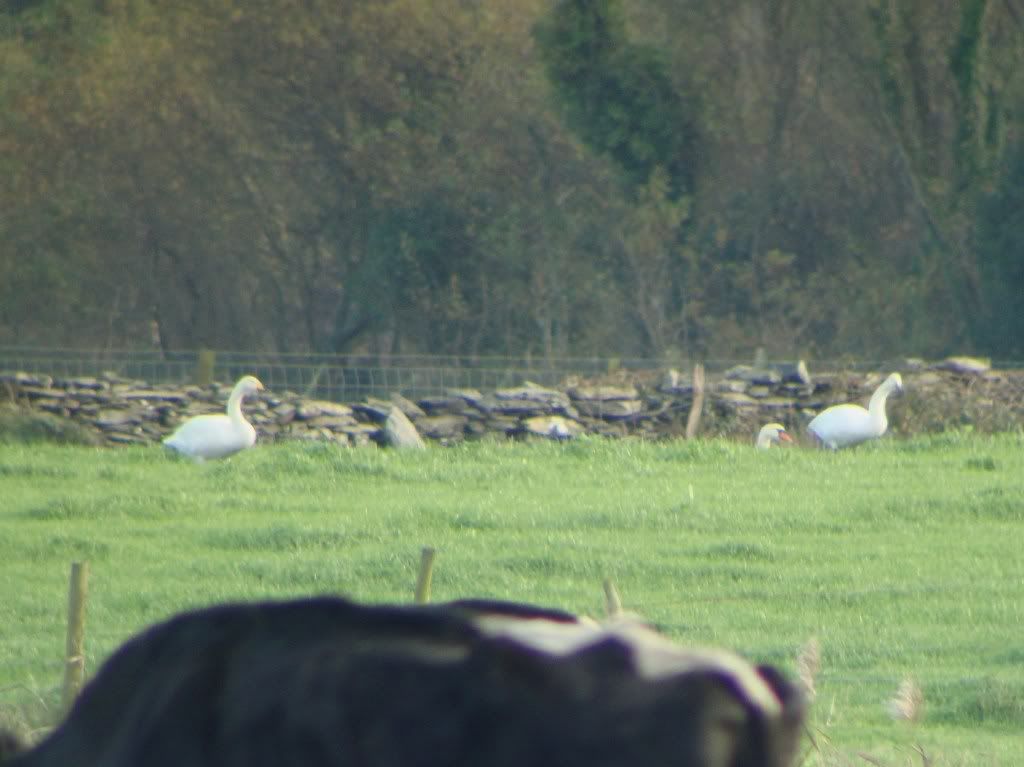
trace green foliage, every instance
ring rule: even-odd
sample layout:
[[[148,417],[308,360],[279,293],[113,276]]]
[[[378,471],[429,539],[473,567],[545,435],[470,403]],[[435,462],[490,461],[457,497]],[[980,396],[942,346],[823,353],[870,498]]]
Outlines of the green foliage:
[[[0,707],[54,704],[62,668],[68,561],[85,557],[92,561],[86,642],[88,673],[133,632],[178,610],[219,601],[339,593],[365,601],[411,602],[420,546],[438,549],[432,589],[436,601],[472,596],[532,601],[601,617],[603,610],[602,580],[612,577],[626,606],[682,642],[728,647],[793,672],[798,649],[814,634],[822,647],[811,731],[839,754],[859,752],[880,756],[920,742],[937,763],[1011,765],[1019,758],[1021,667],[1018,641],[1024,577],[1014,530],[1024,506],[1024,444],[1019,434],[987,438],[958,432],[949,438],[882,442],[839,454],[794,448],[760,453],[747,444],[719,441],[651,443],[589,439],[570,443],[476,444],[411,453],[371,449],[349,450],[294,443],[264,447],[204,466],[169,459],[158,447],[100,450],[39,445],[0,445],[0,560],[11,587],[0,602],[0,637]],[[918,725],[891,722],[883,706],[909,674],[924,692],[924,717]]]
[[[667,73],[667,63],[661,51],[628,40],[620,0],[562,0],[552,8],[551,16],[537,26],[537,37],[547,73],[565,107],[569,124],[596,153],[611,156],[634,185],[644,185],[656,167],[667,168],[675,196],[691,188],[694,163],[693,155],[692,118]]]
[[[659,167],[654,170],[645,184],[637,188],[634,194],[635,202],[625,207],[620,216],[621,280],[632,299],[639,326],[648,346],[659,357],[688,346],[689,334],[696,323],[694,308],[699,305],[703,296],[700,276],[697,272],[695,253],[683,244],[684,226],[688,218],[691,200],[687,198],[672,199],[667,174]]]
[[[984,125],[979,126],[977,119],[977,96],[976,92],[979,66],[979,50],[983,43],[983,33],[982,24],[988,0],[966,0],[960,4],[960,27],[956,41],[950,54],[950,67],[959,89],[962,108],[962,115],[960,122],[961,157],[967,173],[972,172],[976,161],[977,149],[974,145],[979,133],[984,133]]]
[[[106,28],[105,19],[95,0],[7,0],[0,8],[0,41],[5,37],[26,42],[39,62],[55,68],[60,66],[62,58],[71,53],[89,50],[100,41]]]
[[[1024,143],[1020,142],[1014,148],[1005,165],[997,186],[992,192],[981,199],[978,208],[977,247],[981,275],[982,305],[974,324],[974,335],[979,348],[996,357],[1014,359],[1024,358],[1024,314],[1021,310],[1021,298],[1024,294],[1024,181]]]
[[[968,0],[960,4],[960,26],[955,44],[950,56],[950,64],[962,94],[965,98],[969,97],[976,78],[977,55],[981,40],[982,22],[988,0]]]

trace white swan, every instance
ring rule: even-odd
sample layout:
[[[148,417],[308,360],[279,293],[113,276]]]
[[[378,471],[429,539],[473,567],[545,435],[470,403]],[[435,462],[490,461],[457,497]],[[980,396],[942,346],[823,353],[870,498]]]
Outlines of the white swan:
[[[793,442],[792,437],[787,433],[785,428],[782,424],[776,423],[770,423],[763,426],[760,430],[756,440],[756,448],[761,449],[768,449],[774,444],[778,444],[782,442]]]
[[[834,450],[855,445],[865,441],[881,437],[887,429],[886,402],[891,393],[903,391],[902,379],[899,373],[892,373],[873,393],[867,409],[857,404],[843,404],[830,407],[818,414],[808,425],[807,430],[820,446]]]
[[[234,387],[229,397],[225,414],[207,414],[196,416],[186,421],[169,437],[163,441],[164,446],[199,461],[225,457],[253,446],[256,439],[255,429],[242,414],[241,405],[243,398],[263,389],[263,385],[257,378],[248,375],[241,378]]]

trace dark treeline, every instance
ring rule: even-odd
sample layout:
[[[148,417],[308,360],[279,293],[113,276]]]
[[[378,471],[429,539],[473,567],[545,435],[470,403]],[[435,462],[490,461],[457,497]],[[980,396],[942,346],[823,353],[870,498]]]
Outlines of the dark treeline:
[[[234,348],[275,351],[726,357],[763,347],[772,355],[934,355],[969,351],[1024,358],[1024,3],[1020,0],[777,0],[376,0],[8,0],[0,5],[0,343]]]

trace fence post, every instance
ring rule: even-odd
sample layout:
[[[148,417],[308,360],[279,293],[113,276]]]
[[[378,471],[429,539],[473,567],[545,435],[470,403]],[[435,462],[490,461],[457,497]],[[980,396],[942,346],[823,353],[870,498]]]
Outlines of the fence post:
[[[200,386],[207,386],[212,383],[214,376],[214,371],[216,360],[216,351],[209,349],[203,348],[198,351],[195,373],[195,383]]]
[[[63,708],[65,712],[69,710],[81,688],[84,675],[84,629],[88,571],[88,562],[72,562],[71,568],[69,590],[65,670],[62,699]]]
[[[685,434],[685,438],[689,440],[694,438],[698,430],[702,411],[705,393],[705,373],[703,363],[697,363],[694,368],[693,379],[693,398],[690,411],[688,416]]]
[[[430,601],[430,594],[432,575],[432,569],[436,551],[431,547],[422,547],[420,566],[415,591],[415,602],[418,604],[424,604]]]
[[[621,599],[613,582],[609,577],[604,582],[604,588],[606,599],[606,618],[613,619],[619,617],[622,612],[622,608]]]

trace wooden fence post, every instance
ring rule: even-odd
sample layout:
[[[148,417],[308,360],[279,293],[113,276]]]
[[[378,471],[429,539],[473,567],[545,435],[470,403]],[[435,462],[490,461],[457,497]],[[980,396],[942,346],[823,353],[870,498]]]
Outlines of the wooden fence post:
[[[69,590],[65,670],[62,699],[63,708],[65,712],[70,709],[82,685],[84,674],[84,630],[88,572],[88,562],[73,562],[71,568]]]
[[[622,611],[621,599],[614,584],[610,578],[604,580],[604,588],[606,599],[606,617],[611,618],[615,618],[621,615]]]
[[[216,360],[216,351],[204,348],[199,350],[197,358],[195,373],[195,383],[200,386],[207,386],[212,383],[214,376],[214,371]]]
[[[431,547],[423,547],[421,554],[421,561],[415,591],[415,602],[419,604],[424,604],[430,602],[430,595],[432,575],[432,569],[436,551]]]
[[[694,368],[693,379],[693,398],[691,408],[688,416],[685,434],[687,440],[693,439],[696,435],[699,425],[703,407],[705,392],[705,373],[703,363],[697,363]]]

